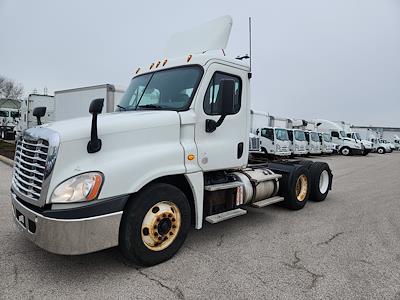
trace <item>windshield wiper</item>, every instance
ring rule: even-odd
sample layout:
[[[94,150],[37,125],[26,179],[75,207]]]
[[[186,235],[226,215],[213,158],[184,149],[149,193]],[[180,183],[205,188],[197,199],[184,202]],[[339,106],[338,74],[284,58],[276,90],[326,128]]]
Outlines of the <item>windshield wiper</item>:
[[[119,105],[116,105],[117,107],[124,110],[125,112],[127,109],[127,108]]]
[[[153,104],[148,104],[144,105],[140,105],[136,107],[141,108],[157,109],[162,109],[163,107],[159,105]]]

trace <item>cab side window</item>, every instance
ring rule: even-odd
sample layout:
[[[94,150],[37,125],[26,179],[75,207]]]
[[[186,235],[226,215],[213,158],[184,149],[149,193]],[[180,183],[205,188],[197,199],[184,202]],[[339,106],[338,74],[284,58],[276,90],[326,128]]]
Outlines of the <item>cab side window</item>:
[[[331,134],[332,138],[333,137],[339,138],[339,133],[335,131],[332,131]]]
[[[272,129],[267,128],[263,128],[261,131],[261,136],[271,140],[274,140],[274,134]]]
[[[235,114],[239,112],[241,105],[241,97],[242,85],[240,77],[219,72],[215,72],[213,76],[207,89],[203,104],[204,112],[209,115],[221,115],[222,111],[222,104],[221,100],[222,94],[219,87],[222,80],[233,80],[235,83],[234,105],[233,114]]]

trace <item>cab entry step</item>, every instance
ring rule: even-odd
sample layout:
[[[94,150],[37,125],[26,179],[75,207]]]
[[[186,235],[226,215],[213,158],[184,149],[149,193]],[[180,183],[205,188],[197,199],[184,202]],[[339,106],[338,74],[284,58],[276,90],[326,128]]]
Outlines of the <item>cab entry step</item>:
[[[239,216],[244,215],[248,212],[247,211],[243,209],[237,208],[237,209],[226,211],[221,213],[208,216],[204,219],[208,222],[212,224],[218,223],[223,221]]]
[[[264,200],[258,201],[251,204],[253,207],[260,208],[277,203],[283,201],[284,201],[284,197],[276,196],[274,197],[268,198]]]

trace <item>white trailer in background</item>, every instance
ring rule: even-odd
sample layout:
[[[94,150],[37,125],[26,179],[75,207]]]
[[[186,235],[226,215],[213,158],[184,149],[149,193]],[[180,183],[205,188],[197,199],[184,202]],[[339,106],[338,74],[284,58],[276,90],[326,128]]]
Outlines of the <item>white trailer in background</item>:
[[[113,112],[125,92],[124,88],[118,88],[111,84],[105,84],[101,85],[91,86],[55,91],[55,120],[59,121],[74,118],[87,116],[87,110],[92,100],[100,98],[104,99],[104,105],[102,113]]]
[[[260,140],[261,146],[261,150],[264,154],[274,156],[291,156],[290,143],[288,135],[286,128],[273,127],[271,126],[273,122],[271,118],[267,113],[256,111],[251,110],[251,133],[255,134]]]
[[[37,119],[33,115],[33,110],[37,107],[46,107],[46,114],[40,119],[43,124],[49,123],[54,121],[54,96],[49,95],[35,94],[30,94],[26,100],[22,101],[21,108],[20,110],[21,114],[20,121],[16,128],[16,132],[17,136],[20,135],[23,130],[37,126]]]

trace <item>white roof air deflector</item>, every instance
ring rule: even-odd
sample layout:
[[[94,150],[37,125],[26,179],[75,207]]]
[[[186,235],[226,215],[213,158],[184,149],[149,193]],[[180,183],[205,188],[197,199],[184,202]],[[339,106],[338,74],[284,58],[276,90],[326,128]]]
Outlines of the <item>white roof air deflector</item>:
[[[227,46],[233,22],[231,16],[227,15],[208,22],[191,30],[174,34],[168,41],[166,46],[165,53],[168,57],[177,57],[192,54],[202,53],[206,51],[225,49]]]

